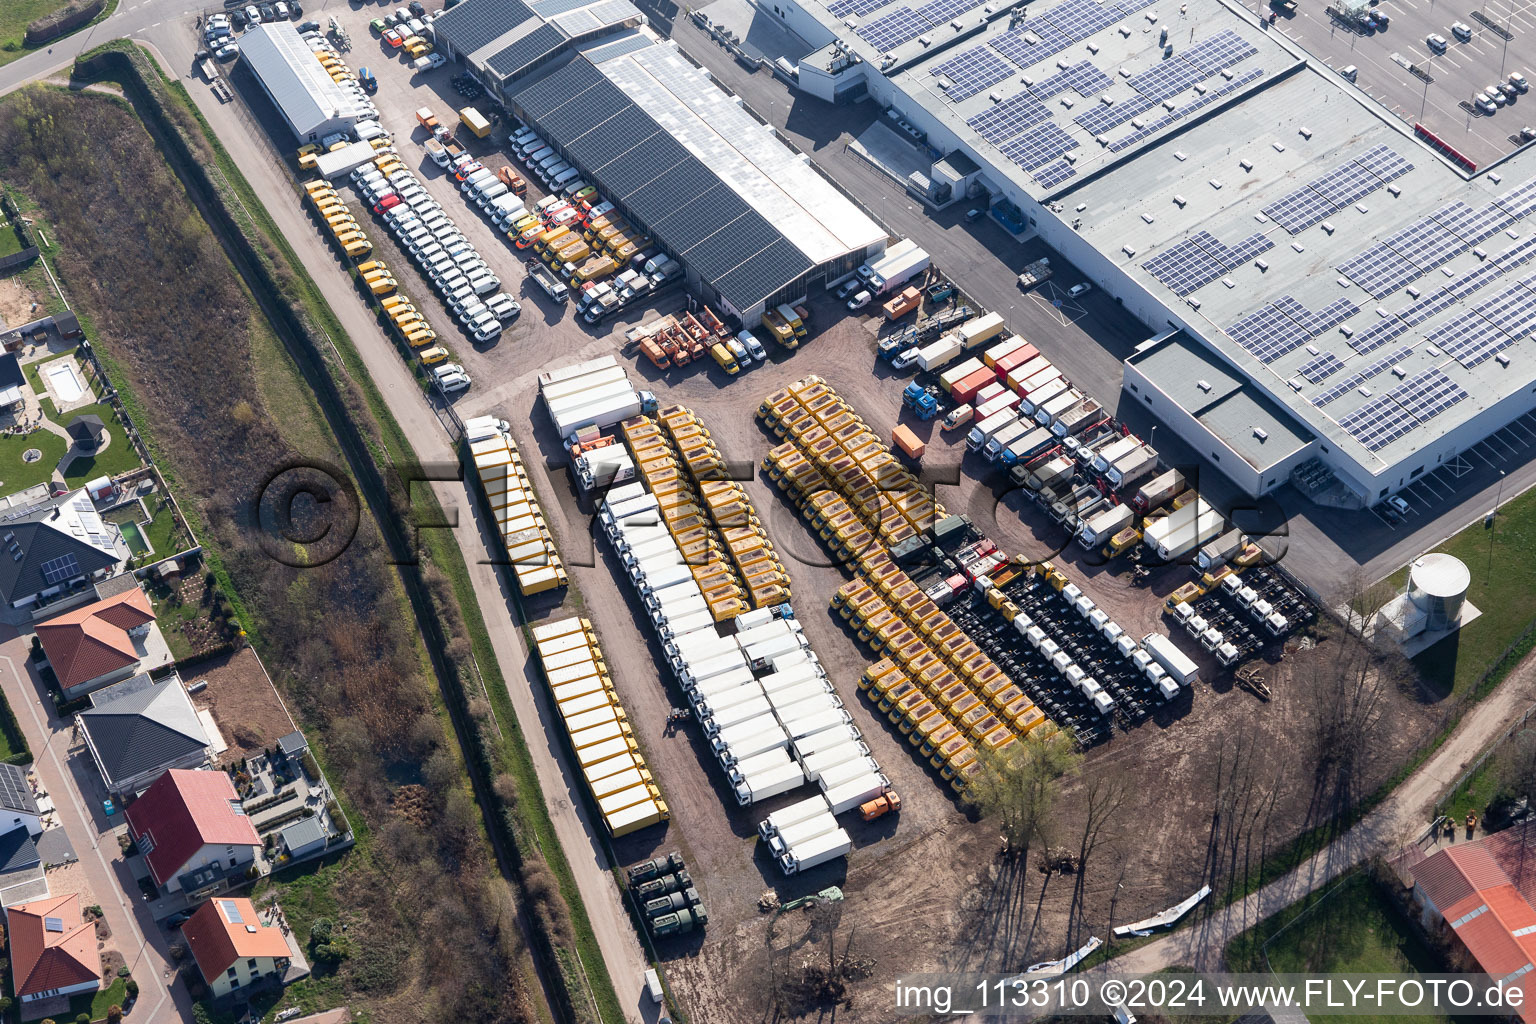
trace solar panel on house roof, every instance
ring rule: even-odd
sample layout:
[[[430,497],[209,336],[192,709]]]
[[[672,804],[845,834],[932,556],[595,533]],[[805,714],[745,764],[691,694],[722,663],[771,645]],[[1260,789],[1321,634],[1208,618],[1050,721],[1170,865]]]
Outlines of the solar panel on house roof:
[[[1075,168],[1065,159],[1060,159],[1038,170],[1033,173],[1034,178],[1042,187],[1051,188],[1069,179],[1076,174]]]
[[[0,807],[15,811],[36,811],[37,807],[35,799],[26,781],[25,774],[17,768],[12,770],[0,772]]]
[[[977,46],[960,53],[946,61],[931,68],[930,72],[935,76],[944,75],[952,84],[943,92],[948,100],[956,102],[974,95],[1007,78],[1015,72],[1013,66],[985,46]]]
[[[932,26],[909,7],[903,6],[889,12],[876,19],[857,28],[856,32],[879,51],[888,52],[928,31]]]

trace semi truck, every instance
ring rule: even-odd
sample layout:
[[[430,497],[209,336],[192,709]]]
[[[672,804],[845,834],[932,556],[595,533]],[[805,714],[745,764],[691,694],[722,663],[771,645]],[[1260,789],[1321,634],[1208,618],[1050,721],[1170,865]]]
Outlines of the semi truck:
[[[1100,422],[1104,419],[1104,412],[1099,402],[1091,397],[1084,397],[1076,405],[1059,415],[1051,426],[1051,430],[1056,437],[1061,438],[1081,433]]]
[[[1155,632],[1146,635],[1142,640],[1142,648],[1164,669],[1168,676],[1183,686],[1189,686],[1198,681],[1198,667],[1192,660],[1176,647],[1169,637]]]
[[[666,873],[674,873],[684,870],[685,865],[682,855],[676,851],[668,855],[656,857],[632,866],[628,869],[628,879],[631,886],[650,880]]]
[[[881,774],[872,772],[827,791],[825,795],[833,814],[840,814],[853,809],[885,793],[889,788],[889,781]]]
[[[1121,459],[1137,449],[1142,443],[1138,437],[1127,435],[1115,439],[1095,453],[1088,466],[1097,474],[1105,474],[1109,468]]]
[[[1058,416],[1076,406],[1084,397],[1082,393],[1074,388],[1069,387],[1048,400],[1041,402],[1036,408],[1034,414],[1034,421],[1042,426],[1052,426]]]
[[[805,783],[805,774],[798,763],[791,763],[768,769],[749,775],[733,786],[738,805],[745,806],[782,794],[798,787]]]
[[[1196,556],[1196,567],[1202,572],[1212,572],[1219,569],[1244,546],[1246,539],[1241,530],[1233,529],[1201,548]]]
[[[707,924],[708,916],[704,907],[700,905],[688,910],[681,910],[651,919],[650,926],[654,937],[661,938],[689,933],[697,929],[702,930]]]
[[[765,838],[770,852],[776,859],[794,847],[804,845],[819,836],[838,829],[835,817],[828,812],[823,811],[815,816],[788,826]]]
[[[567,286],[558,280],[554,274],[541,260],[534,259],[528,261],[527,266],[528,273],[549,298],[557,302],[566,302],[569,297],[569,290]]]
[[[1049,430],[1037,427],[1028,433],[1016,439],[999,453],[997,459],[1000,465],[1011,468],[1021,462],[1028,462],[1035,456],[1053,445],[1056,440]]]
[[[1131,503],[1139,513],[1145,514],[1167,503],[1183,491],[1185,486],[1184,477],[1176,470],[1170,469],[1143,483],[1132,498]]]

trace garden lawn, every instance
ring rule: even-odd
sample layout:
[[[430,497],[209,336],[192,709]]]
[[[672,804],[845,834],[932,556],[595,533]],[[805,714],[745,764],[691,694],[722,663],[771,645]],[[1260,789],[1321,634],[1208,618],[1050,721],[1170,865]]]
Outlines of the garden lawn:
[[[68,448],[64,439],[46,430],[37,430],[27,435],[0,435],[0,493],[8,494],[51,480],[54,471]],[[23,461],[23,454],[34,447],[42,453],[39,461],[28,463]]]
[[[93,414],[101,418],[110,436],[110,441],[106,450],[91,456],[76,457],[65,472],[65,480],[72,485],[78,485],[100,476],[115,476],[140,467],[142,463],[122,424],[110,405],[103,403],[79,408],[62,414],[59,425],[66,427],[79,416]]]
[[[1450,553],[1468,565],[1472,580],[1466,599],[1480,610],[1481,616],[1465,628],[1424,651],[1412,660],[1428,683],[1440,690],[1471,698],[1483,696],[1534,645],[1529,638],[1482,684],[1480,693],[1473,694],[1483,676],[1533,621],[1529,596],[1536,583],[1536,490],[1531,490],[1508,502],[1500,511],[1492,528],[1485,527],[1481,519],[1435,549]],[[1400,592],[1408,575],[1406,567],[1388,578],[1391,584]]]
[[[1317,974],[1321,973],[1420,974],[1443,973],[1446,969],[1412,930],[1411,925],[1380,890],[1370,873],[1359,870],[1331,889],[1303,900],[1238,937],[1228,948],[1227,957],[1234,971]],[[1460,1019],[1444,1016],[1331,1016],[1308,1014],[1314,1024],[1446,1024]]]

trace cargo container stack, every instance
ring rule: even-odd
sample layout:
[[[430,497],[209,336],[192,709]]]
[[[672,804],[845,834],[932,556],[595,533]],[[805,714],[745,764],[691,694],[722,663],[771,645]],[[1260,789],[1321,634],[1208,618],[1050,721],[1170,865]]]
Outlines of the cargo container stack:
[[[791,600],[788,572],[776,552],[745,489],[738,483],[728,480],[724,457],[696,415],[682,406],[673,406],[659,412],[659,421],[679,453],[682,462],[696,486],[705,508],[724,542],[726,551],[745,589],[752,608],[769,608]]]
[[[641,480],[654,498],[662,523],[671,534],[693,576],[703,591],[710,611],[717,621],[723,621],[748,610],[745,588],[731,563],[724,556],[724,545],[672,443],[657,422],[647,417],[636,417],[623,422],[621,430],[638,468]]]
[[[543,673],[580,770],[612,836],[617,837],[670,819],[670,813],[635,742],[624,711],[617,698],[591,622],[577,616],[532,627],[532,635]]]
[[[568,577],[514,441],[501,422],[489,416],[466,419],[465,426],[471,452],[481,484],[492,511],[520,592],[527,596],[564,586],[568,583]]]

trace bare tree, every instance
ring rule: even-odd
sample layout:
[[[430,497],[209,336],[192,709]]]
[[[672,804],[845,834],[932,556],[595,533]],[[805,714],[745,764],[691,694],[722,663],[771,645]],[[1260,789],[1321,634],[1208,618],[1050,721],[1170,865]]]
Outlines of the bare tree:
[[[1497,775],[1502,791],[1513,799],[1536,796],[1536,730],[1522,729],[1510,736],[1497,756]]]
[[[1077,857],[1076,876],[1069,918],[1069,935],[1081,929],[1090,860],[1106,838],[1113,840],[1120,835],[1119,819],[1128,801],[1128,791],[1123,776],[1101,771],[1089,777],[1084,784],[1079,803],[1082,809],[1083,817]]]

